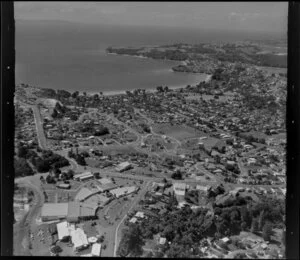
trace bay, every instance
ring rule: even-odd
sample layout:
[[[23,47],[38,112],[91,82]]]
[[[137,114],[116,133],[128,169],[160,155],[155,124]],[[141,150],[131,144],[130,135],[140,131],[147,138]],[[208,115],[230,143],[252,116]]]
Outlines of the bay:
[[[144,89],[152,89],[159,85],[168,85],[170,88],[195,84],[205,80],[206,74],[178,73],[171,71],[171,67],[179,63],[174,61],[146,59],[136,57],[112,55],[104,51],[109,46],[120,47],[170,44],[182,42],[189,43],[195,43],[216,40],[239,40],[249,35],[229,34],[225,32],[214,32],[184,29],[168,28],[151,28],[99,25],[79,24],[60,21],[28,21],[16,20],[16,84],[24,83],[44,88],[63,89],[70,91],[103,92],[110,91],[130,90],[139,88]]]

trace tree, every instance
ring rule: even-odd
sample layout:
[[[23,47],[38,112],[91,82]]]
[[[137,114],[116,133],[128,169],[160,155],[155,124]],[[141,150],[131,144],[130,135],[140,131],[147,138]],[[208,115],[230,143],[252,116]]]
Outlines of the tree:
[[[53,118],[57,118],[58,114],[57,110],[54,108],[52,114],[51,115]]]
[[[258,220],[258,229],[261,230],[262,230],[263,226],[264,215],[264,211],[263,209],[260,213]]]
[[[18,151],[18,155],[17,153],[18,157],[25,158],[26,158],[27,153],[27,149],[23,146],[19,146]]]
[[[52,246],[51,251],[52,253],[57,254],[61,252],[62,252],[62,250],[60,246],[57,245],[53,247]]]
[[[93,98],[95,101],[99,100],[99,95],[98,94],[94,94]]]
[[[258,228],[258,220],[253,218],[252,221],[251,227],[251,231],[252,233],[256,233],[259,229]]]
[[[75,99],[79,96],[79,92],[77,91],[76,91],[70,96],[73,96],[71,97]]]
[[[162,258],[164,255],[164,253],[160,251],[156,251],[154,255],[155,258]]]
[[[47,175],[46,180],[47,183],[49,184],[53,183],[54,185],[56,183],[55,179],[50,175]]]
[[[99,179],[100,177],[100,173],[98,172],[96,172],[93,174],[96,179]]]
[[[27,176],[34,175],[34,172],[27,162],[24,158],[20,158],[16,159],[15,157],[14,162],[15,177],[22,177]]]
[[[74,171],[70,169],[71,170],[68,170],[67,174],[67,178],[70,179],[72,179],[74,176]]]
[[[158,92],[164,92],[163,86],[158,86],[156,87],[157,91]]]
[[[269,222],[266,222],[264,226],[263,225],[262,236],[265,241],[270,241],[271,239],[272,234],[273,236],[272,226],[273,225]]]
[[[152,258],[154,256],[152,252],[153,251],[149,251],[146,255],[146,258]]]
[[[75,158],[76,162],[80,165],[82,166],[86,166],[87,165],[85,160],[84,157],[80,156],[82,155],[77,155]]]
[[[246,232],[247,224],[246,222],[242,222],[241,224],[241,228],[244,232],[245,230]]]
[[[49,161],[46,161],[40,158],[39,157],[37,161],[36,159],[36,165],[35,165],[37,169],[38,172],[43,173],[48,172],[50,170],[50,166],[48,162]]]
[[[99,127],[94,133],[95,136],[100,136],[104,135],[109,134],[109,130],[108,128],[101,125],[100,127],[99,125]]]
[[[57,90],[57,96],[60,97],[67,98],[71,97],[71,93],[67,92],[69,91],[63,90]]]
[[[171,177],[171,178],[179,180],[183,179],[182,178],[182,173],[178,170],[172,174]]]
[[[131,225],[125,230],[124,231],[123,236],[119,245],[119,247],[116,254],[122,257],[125,257],[129,255],[134,256],[138,256],[142,255],[143,251],[142,247],[144,244],[144,242],[140,228],[136,225]]]

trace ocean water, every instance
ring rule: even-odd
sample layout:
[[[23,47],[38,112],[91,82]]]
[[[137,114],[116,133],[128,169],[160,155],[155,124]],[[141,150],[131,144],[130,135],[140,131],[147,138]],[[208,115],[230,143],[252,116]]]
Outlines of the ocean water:
[[[152,89],[159,85],[167,85],[171,87],[191,85],[205,80],[206,74],[178,73],[172,71],[171,67],[179,63],[178,62],[147,59],[127,56],[121,56],[106,54],[105,49],[109,46],[121,47],[169,44],[182,42],[191,43],[214,41],[231,41],[249,38],[249,34],[243,34],[223,32],[215,32],[181,29],[159,28],[123,27],[112,26],[79,24],[59,21],[20,21],[16,20],[16,84],[23,83],[45,88],[85,91],[93,93],[111,91],[130,90],[139,88],[146,89]]]

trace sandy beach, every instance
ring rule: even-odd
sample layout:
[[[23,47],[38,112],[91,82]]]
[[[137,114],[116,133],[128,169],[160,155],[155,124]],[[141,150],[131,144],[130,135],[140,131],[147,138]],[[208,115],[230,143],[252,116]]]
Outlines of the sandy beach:
[[[197,81],[189,84],[189,83],[185,85],[177,85],[169,86],[168,84],[168,88],[174,90],[184,88],[188,85],[194,86],[198,84],[203,81],[207,82],[211,79],[212,75],[206,74],[199,74],[199,77],[197,77]],[[126,95],[126,91],[129,91],[127,90],[116,90],[114,91],[108,91],[90,92],[86,91],[87,94],[90,95],[99,94],[99,92],[103,92],[103,96],[109,96],[122,95]],[[154,93],[156,92],[156,88],[147,88],[146,91],[146,93]],[[130,90],[128,90],[132,92],[134,89]]]

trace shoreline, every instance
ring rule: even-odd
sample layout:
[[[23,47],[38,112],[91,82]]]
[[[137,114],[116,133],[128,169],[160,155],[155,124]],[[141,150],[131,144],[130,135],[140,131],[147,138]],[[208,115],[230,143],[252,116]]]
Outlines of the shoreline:
[[[207,82],[211,79],[212,75],[204,73],[199,73],[199,76],[196,82],[190,83],[186,83],[186,85],[184,86],[180,85],[175,85],[171,86],[167,85],[169,89],[175,90],[184,88],[188,85],[194,85],[199,84],[199,82],[203,81]],[[130,90],[127,89],[125,90],[101,91],[97,92],[93,91],[84,91],[89,95],[99,94],[99,92],[102,92],[104,97],[105,96],[106,96],[126,95],[126,91],[130,91],[131,92],[135,90],[136,89],[132,89]],[[114,55],[119,56],[132,57],[142,59],[150,59],[159,61],[163,61],[162,60],[156,59],[150,58],[152,57],[147,57],[140,55],[119,54],[115,53],[110,53],[106,51],[105,50],[106,55]],[[156,92],[156,88],[147,88],[145,93],[154,93]],[[186,65],[186,61],[172,61],[182,65]],[[174,71],[173,71],[171,67],[168,71],[174,73],[179,73]],[[205,80],[204,78],[205,75]]]
[[[113,96],[122,95],[126,95],[126,91],[130,91],[131,92],[135,90],[136,89],[130,89],[132,90],[125,89],[127,90],[117,90],[109,91],[111,90],[95,92],[96,91],[84,91],[89,95],[99,94],[99,92],[103,92],[103,96]],[[206,82],[210,80],[212,76],[213,75],[203,73],[201,76],[206,76],[204,80],[203,77],[201,80],[199,77],[197,81],[190,84],[188,83],[185,85],[175,85],[171,86],[167,85],[169,89],[174,90],[182,89],[189,85],[193,86],[200,83],[201,81],[205,81]],[[146,90],[146,93],[154,93],[157,91],[156,88],[148,88],[144,90]]]

